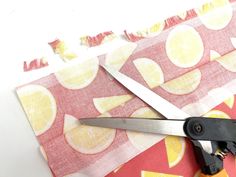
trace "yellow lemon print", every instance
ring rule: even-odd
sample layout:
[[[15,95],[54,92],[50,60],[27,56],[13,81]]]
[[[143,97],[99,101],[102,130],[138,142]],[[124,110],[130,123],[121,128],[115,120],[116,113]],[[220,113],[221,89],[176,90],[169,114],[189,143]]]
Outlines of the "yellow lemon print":
[[[150,27],[148,31],[150,32],[148,32],[149,36],[157,35],[160,34],[163,30],[165,26],[165,21],[163,21],[158,23],[157,23]]]
[[[97,58],[93,58],[85,61],[82,63],[71,66],[61,70],[55,73],[55,75],[60,84],[66,88],[71,89],[80,89],[85,87],[89,85],[95,78],[97,74],[99,67],[99,63]]]
[[[192,92],[197,88],[200,83],[201,79],[201,73],[199,69],[195,69],[195,70],[189,72],[175,79],[169,81],[159,86],[162,88],[166,91],[173,94],[180,95],[187,94]]]
[[[232,109],[234,104],[234,96],[229,97],[227,100],[224,101],[224,102],[228,107]]]
[[[169,166],[171,168],[175,166],[180,162],[184,155],[185,149],[185,142],[184,138],[172,136],[167,136],[165,139],[165,143],[167,154]]]
[[[231,42],[234,47],[235,49],[236,47],[236,38],[231,38]]]
[[[164,173],[160,173],[147,171],[141,171],[141,177],[182,177],[184,176],[176,175],[168,174]]]
[[[197,64],[200,60],[203,55],[204,48],[203,43],[201,37],[197,31],[192,27],[187,25],[180,25],[176,27],[170,32],[170,33],[167,38],[166,45],[166,52],[168,56],[172,63],[179,67],[188,68],[186,67],[191,67]]]
[[[65,115],[64,127],[64,131],[65,137],[69,145],[74,149],[79,152],[86,154],[93,154],[98,153],[104,150],[110,146],[113,141],[115,137],[116,130],[114,129],[103,128],[95,127],[90,126],[80,125],[79,120],[72,116]],[[74,127],[73,130],[69,128]],[[70,120],[70,119],[74,119],[75,120]],[[72,121],[73,122],[75,123],[73,125]],[[67,130],[70,129],[69,131]]]
[[[137,44],[133,43],[131,43],[131,42],[119,48],[108,54],[107,54],[106,58],[105,65],[111,66],[118,70],[120,69],[127,60],[129,57],[133,52],[137,46]]]
[[[94,98],[93,101],[94,104],[96,108],[100,113],[104,113],[109,111],[115,108],[116,107],[120,106],[126,102],[132,99],[134,97],[131,95],[121,95],[119,96],[114,96],[98,98]]]
[[[68,49],[68,48],[65,43],[66,42],[60,41],[58,45],[56,46],[55,53],[59,54],[61,58],[71,60],[78,57],[77,56],[77,55]]]
[[[195,10],[203,24],[209,29],[215,30],[219,30],[222,29],[227,26],[232,18],[233,13],[231,5],[229,1],[230,0],[213,0],[213,1],[202,6],[201,8]]]
[[[142,76],[143,78],[146,82],[150,88],[154,88],[158,86],[164,82],[164,78],[163,73],[160,67],[157,63],[150,59],[146,58],[140,58],[133,61],[135,66]]]
[[[213,50],[210,50],[210,60],[212,61],[220,57],[222,56],[217,52]]]
[[[205,116],[203,117],[216,118],[225,118],[230,119],[229,114],[228,116],[225,112],[218,110],[212,110],[207,113],[203,115]]]
[[[44,87],[39,85],[27,85],[17,90],[17,93],[26,114],[36,135],[39,135],[43,133],[49,129],[53,123],[56,117],[57,108],[55,99],[54,98],[50,91]]]
[[[130,131],[126,131],[128,137],[130,141],[135,147],[141,151],[146,149],[150,147],[158,142],[164,138],[164,136],[152,134],[137,132]],[[135,111],[131,116],[131,117],[146,118],[159,118],[160,116],[159,114],[150,108],[146,107],[144,107]]]
[[[230,71],[232,72],[236,72],[236,61],[235,59],[236,55],[236,51],[234,51],[221,57],[215,60],[222,65],[225,69]]]

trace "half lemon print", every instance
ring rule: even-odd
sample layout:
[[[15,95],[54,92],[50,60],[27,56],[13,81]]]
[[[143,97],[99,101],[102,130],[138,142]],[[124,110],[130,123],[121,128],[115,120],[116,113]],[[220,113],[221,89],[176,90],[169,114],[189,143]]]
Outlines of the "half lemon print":
[[[185,139],[180,137],[171,136],[167,136],[165,139],[165,143],[167,154],[167,156],[170,169],[171,168],[177,165],[182,159],[184,155],[185,149]]]
[[[55,73],[55,75],[59,83],[66,88],[71,89],[81,89],[89,85],[95,78],[97,74],[99,67],[99,62],[97,58],[93,58],[85,61],[81,63],[70,66]]]
[[[93,154],[98,153],[104,150],[110,146],[113,141],[115,137],[116,131],[115,129],[104,128],[88,126],[80,124],[78,119],[70,115],[65,115],[64,124],[64,130],[65,138],[69,145],[74,149],[79,152],[86,154]],[[107,117],[110,115],[104,115],[103,116]]]
[[[137,46],[137,45],[138,44],[134,43],[129,42],[129,43],[117,49],[112,52],[107,54],[106,58],[105,65],[111,66],[117,70],[119,70],[125,63],[133,52]]]
[[[216,61],[223,67],[227,70],[232,72],[236,72],[236,61],[235,59],[236,55],[236,51],[232,51],[232,52],[225,55],[215,60]]]
[[[150,147],[164,138],[164,136],[153,134],[138,132],[130,131],[126,131],[128,137],[130,141],[137,149],[141,150],[141,151],[146,149]],[[131,117],[142,118],[160,118],[160,115],[156,112],[150,108],[146,107],[144,107],[135,111],[131,116]]]
[[[127,102],[128,101],[132,99],[134,97],[131,95],[121,95],[117,96],[111,96],[107,97],[95,98],[94,97],[93,102],[96,108],[101,114],[109,111],[116,107],[121,106]]]
[[[151,89],[156,87],[163,83],[164,81],[164,76],[162,70],[158,64],[152,60],[147,58],[140,58],[133,61],[133,62],[135,66],[139,72],[142,76],[145,81]]]
[[[180,25],[176,27],[169,33],[169,34],[167,38],[166,45],[166,51],[167,55],[171,62],[177,66],[182,68],[186,68],[191,67],[197,64],[201,59],[203,55],[204,49],[203,43],[201,37],[197,31],[192,27],[187,25]]]
[[[17,93],[28,118],[34,131],[36,135],[39,135],[43,133],[50,128],[54,121],[56,117],[57,108],[55,99],[54,98],[50,91],[44,87],[39,85],[27,85],[17,90]]]
[[[218,110],[212,110],[210,111],[204,115],[205,117],[214,118],[223,118],[230,119],[230,116],[225,113],[225,112]]]
[[[162,88],[166,91],[173,94],[179,95],[188,94],[196,90],[200,83],[201,79],[201,73],[199,69],[195,69],[195,70],[189,72],[175,79],[169,81],[159,86]]]

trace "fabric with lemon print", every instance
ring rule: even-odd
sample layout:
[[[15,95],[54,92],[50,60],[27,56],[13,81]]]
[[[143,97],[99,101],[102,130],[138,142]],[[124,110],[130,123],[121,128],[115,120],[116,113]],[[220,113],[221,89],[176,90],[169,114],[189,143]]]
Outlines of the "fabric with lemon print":
[[[167,136],[165,139],[165,144],[167,153],[168,163],[170,168],[174,167],[175,166],[180,162],[184,155],[185,149],[185,142],[184,138],[172,136]]]
[[[17,93],[23,107],[27,115],[33,129],[36,135],[39,135],[43,133],[49,129],[52,125],[56,117],[57,107],[56,102],[53,96],[50,92],[49,90],[42,86],[38,85],[27,85],[17,90]]]
[[[201,78],[201,73],[199,69],[196,69],[183,75],[177,78],[172,80],[165,83],[160,86],[162,88],[166,91],[173,94],[180,95],[187,94],[192,92],[197,89],[198,85],[200,84]]]
[[[135,66],[142,76],[150,88],[154,88],[158,86],[164,82],[164,76],[162,70],[159,65],[152,60],[147,58],[139,58],[133,61]]]
[[[81,63],[70,66],[55,73],[56,78],[58,79],[59,83],[66,88],[71,89],[81,89],[89,85],[95,78],[97,74],[99,67],[99,62],[97,58],[92,58]]]
[[[236,51],[234,51],[221,57],[216,60],[219,64],[227,70],[232,72],[236,72],[236,61],[235,59]]]
[[[149,28],[147,28],[143,30],[136,32],[136,35],[142,37],[149,37],[157,35],[162,32],[163,28],[164,30],[165,25],[164,21],[157,23],[152,26]]]
[[[222,56],[216,51],[212,50],[210,50],[210,51],[210,60],[212,61],[220,57]]]
[[[144,85],[171,102],[181,109],[190,104],[195,107],[198,114],[210,117],[227,118],[234,117],[235,110],[234,97],[227,98],[235,91],[235,85],[233,81],[235,77],[235,63],[232,56],[224,56],[236,48],[236,35],[234,27],[236,23],[236,0],[220,0],[213,0],[213,2],[187,12],[179,13],[174,17],[156,23],[150,27],[132,34],[124,34],[130,39],[138,42],[122,41],[127,43],[114,49],[95,58],[74,63],[52,74],[17,88],[18,95],[26,114],[39,141],[42,151],[53,174],[57,177],[78,175],[93,177],[104,176],[108,177],[129,176],[163,176],[167,177],[188,176],[194,176],[199,167],[192,159],[193,154],[191,147],[186,145],[185,139],[168,136],[164,138],[153,135],[134,132],[84,126],[79,123],[79,118],[96,117],[101,114],[112,117],[121,116],[128,117],[132,115],[143,117],[160,117],[156,112],[146,107],[147,105],[138,99],[113,79],[102,69],[99,70],[99,62],[111,66],[138,81],[143,81]],[[74,58],[78,59],[77,53],[81,53],[65,42],[57,40],[53,45],[56,53],[67,61]],[[211,92],[217,88],[223,88],[227,93],[215,100],[215,94],[223,92]],[[235,174],[230,169],[229,161],[226,157],[226,168],[230,177]],[[211,111],[209,106],[216,102],[223,102],[221,106],[215,108]],[[104,37],[104,41],[110,48],[109,43]],[[115,173],[107,174],[120,167]],[[195,104],[201,101],[206,104]],[[214,79],[209,82],[209,76]],[[219,75],[218,71],[224,71]],[[90,56],[89,47],[87,51]],[[95,46],[99,50],[100,46]]]
[[[205,117],[214,118],[223,118],[230,119],[229,114],[228,116],[225,112],[218,110],[212,110],[210,111],[204,115]]]
[[[227,26],[232,18],[233,12],[232,13],[232,8],[230,4],[229,0],[212,0],[212,2],[210,2],[195,10],[202,22],[206,27],[213,30],[217,30],[222,29]]]
[[[71,50],[71,46],[68,46],[66,42],[64,41],[56,40],[54,41],[49,43],[52,47],[55,53],[59,55],[64,61],[69,61],[77,58],[78,56],[75,52]]]
[[[142,151],[150,147],[164,138],[164,136],[160,135],[151,134],[139,132],[130,131],[126,131],[128,137],[132,144],[138,149]],[[160,115],[156,112],[150,108],[146,107],[142,107],[144,108],[141,108],[132,113],[131,117],[142,118],[160,118]]]
[[[125,63],[133,52],[137,46],[137,44],[133,43],[130,42],[123,46],[116,49],[112,52],[107,54],[106,57],[106,59],[105,64],[109,66],[111,66],[116,69],[119,70]]]
[[[195,65],[199,62],[203,55],[204,47],[203,42],[200,35],[193,27],[186,25],[180,25],[176,27],[169,33],[169,34],[167,38],[166,45],[166,52],[169,58],[172,63],[179,67],[186,68],[191,67]]]
[[[116,130],[114,129],[102,128],[83,125],[80,125],[79,120],[74,117],[70,115],[65,115],[64,130],[65,137],[69,145],[77,151],[86,154],[93,154],[98,153],[106,149],[113,141],[115,137]]]
[[[114,96],[98,98],[94,98],[93,101],[94,104],[96,108],[100,113],[104,113],[109,111],[116,107],[120,106],[124,104],[128,101],[132,99],[134,97],[131,95],[120,95],[118,96]]]

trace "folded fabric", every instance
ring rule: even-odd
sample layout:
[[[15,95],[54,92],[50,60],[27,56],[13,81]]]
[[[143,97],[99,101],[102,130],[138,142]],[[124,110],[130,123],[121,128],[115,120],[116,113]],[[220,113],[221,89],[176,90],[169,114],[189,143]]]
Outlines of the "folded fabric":
[[[110,53],[75,64],[37,80],[17,88],[17,94],[40,144],[54,176],[62,177],[67,175],[97,177],[104,176],[119,166],[147,149],[164,138],[163,136],[85,126],[80,125],[78,119],[89,117],[114,116],[137,117],[159,117],[158,113],[154,111],[138,98],[133,95],[110,76],[99,66],[99,62],[112,66],[134,79],[193,116],[202,115],[236,92],[236,53],[235,49],[236,5],[235,1],[216,0],[211,3],[195,10],[196,14],[189,17],[183,22],[164,30],[160,34],[134,42],[130,42]],[[181,157],[168,162],[171,168],[180,163]],[[179,137],[178,141],[180,146],[185,146],[185,141]],[[175,140],[169,139],[170,144]]]

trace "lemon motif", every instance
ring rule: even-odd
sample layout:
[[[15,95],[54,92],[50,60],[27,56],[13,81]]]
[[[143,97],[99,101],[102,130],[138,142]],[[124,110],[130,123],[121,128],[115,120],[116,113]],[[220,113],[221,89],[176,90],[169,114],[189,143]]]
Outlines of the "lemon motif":
[[[156,36],[162,32],[165,26],[165,21],[161,21],[157,23],[148,28],[143,29],[133,33],[132,34],[139,37],[151,37]]]
[[[55,75],[59,83],[66,88],[71,89],[81,89],[89,85],[95,78],[97,74],[99,67],[99,63],[97,58],[93,58],[85,61],[82,63],[71,66],[61,70],[55,73]]]
[[[201,73],[199,69],[195,69],[195,70],[189,72],[175,79],[169,81],[159,86],[162,88],[166,91],[173,94],[180,95],[187,94],[192,92],[197,88],[200,83],[201,79]]]
[[[231,38],[231,42],[234,47],[235,49],[236,47],[236,38]]]
[[[150,30],[149,28],[150,33],[155,33],[153,34],[157,35],[162,32],[165,26],[165,21],[164,21],[157,23],[150,27]]]
[[[164,78],[163,73],[160,67],[157,63],[150,59],[146,58],[140,58],[133,61],[135,66],[142,76],[143,78],[146,82],[150,88],[154,88],[158,86],[164,82]]]
[[[212,61],[220,57],[222,56],[217,52],[213,50],[210,50],[210,60]]]
[[[210,111],[204,115],[204,117],[217,118],[223,118],[230,119],[229,114],[228,116],[225,112],[218,110],[212,110]]]
[[[52,125],[56,117],[57,108],[55,99],[54,98],[50,91],[44,87],[39,85],[27,85],[17,90],[17,93],[26,114],[36,135],[40,135],[49,129]]]
[[[110,146],[113,141],[115,137],[116,131],[115,129],[102,128],[83,125],[80,124],[78,120],[74,117],[70,115],[65,115],[64,128],[64,130],[65,138],[70,146],[77,151],[86,154],[93,154],[98,153],[104,150]]]
[[[66,45],[64,41],[60,41],[56,47],[55,49],[55,53],[59,54],[60,57],[64,59],[71,60],[78,57],[77,56],[74,52],[73,52],[69,50],[67,45]]]
[[[160,173],[147,171],[141,171],[141,177],[183,177],[183,176],[168,174],[164,173]]]
[[[133,96],[131,95],[120,95],[118,96],[114,96],[98,98],[94,98],[93,101],[94,104],[96,109],[101,113],[104,113],[109,111],[119,106],[120,106],[133,98]]]
[[[112,52],[107,54],[105,62],[105,65],[111,66],[116,69],[119,70],[127,60],[133,52],[137,46],[137,44],[135,43],[131,43],[131,42],[117,49]]]
[[[164,138],[164,136],[158,135],[153,134],[145,133],[130,131],[126,131],[128,137],[131,143],[138,149],[142,151],[150,147],[158,142]],[[131,117],[144,118],[159,118],[160,116],[159,114],[150,108],[146,107],[144,107],[135,111],[131,116]]]
[[[229,1],[230,0],[213,0],[213,1],[204,5],[200,8],[196,9],[196,12],[198,15],[203,24],[209,29],[215,30],[219,30],[222,29],[228,25],[232,18],[233,12],[231,5]]]
[[[167,38],[166,45],[166,52],[171,62],[177,66],[180,67],[184,68],[191,67],[197,64],[200,60],[203,55],[204,48],[203,43],[201,37],[197,31],[192,27],[187,25],[180,25],[176,27],[175,27],[170,33]]]
[[[229,97],[227,100],[224,101],[224,102],[228,107],[232,109],[234,104],[234,96]]]
[[[216,60],[216,61],[222,65],[225,69],[232,72],[236,72],[236,61],[235,59],[236,55],[236,51],[234,51],[221,57]]]
[[[65,133],[70,131],[71,130],[80,126],[81,125],[79,121],[79,120],[72,116],[68,114],[65,114],[64,117],[64,124],[63,131],[64,135]]]
[[[165,139],[165,143],[167,154],[167,156],[170,169],[171,168],[177,165],[182,159],[184,155],[185,149],[185,142],[184,138],[172,136],[167,136]]]

